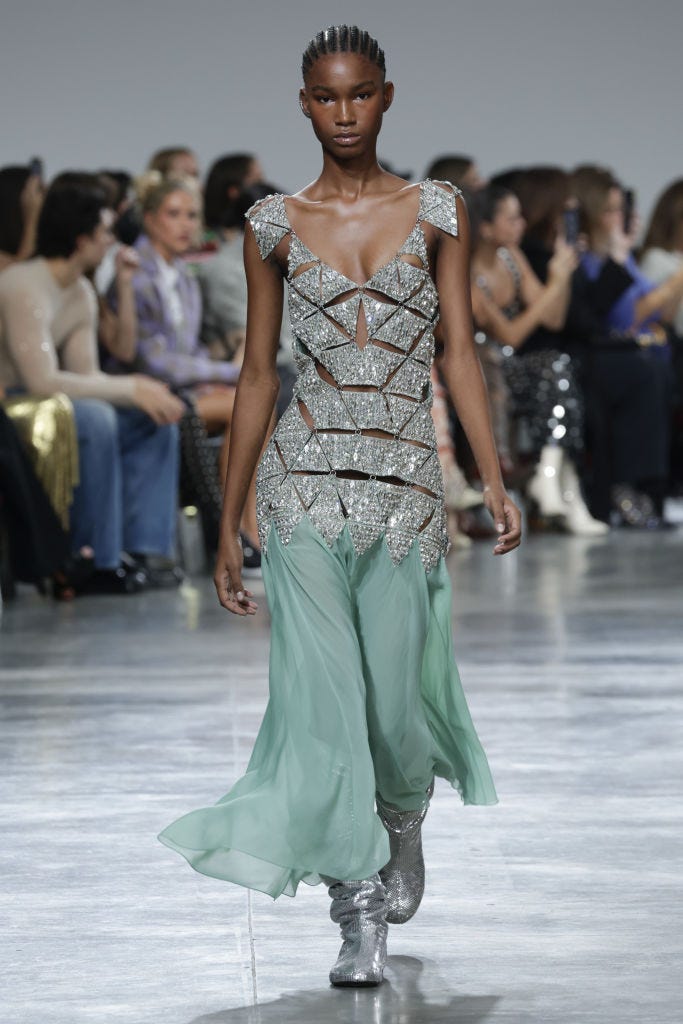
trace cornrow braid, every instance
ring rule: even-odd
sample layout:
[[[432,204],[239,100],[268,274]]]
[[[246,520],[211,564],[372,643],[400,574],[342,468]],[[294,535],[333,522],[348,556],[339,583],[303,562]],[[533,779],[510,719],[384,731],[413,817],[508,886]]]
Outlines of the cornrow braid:
[[[302,57],[302,76],[305,77],[317,59],[324,55],[334,53],[354,53],[365,57],[373,63],[385,74],[386,72],[384,51],[380,47],[377,41],[366,31],[354,26],[340,25],[330,27],[320,32],[311,40]]]

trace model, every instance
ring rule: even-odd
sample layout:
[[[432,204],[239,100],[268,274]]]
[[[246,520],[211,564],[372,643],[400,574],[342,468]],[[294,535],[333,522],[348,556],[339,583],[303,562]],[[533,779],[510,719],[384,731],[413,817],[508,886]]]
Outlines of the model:
[[[499,534],[494,553],[502,555],[520,544],[520,513],[504,491],[492,435],[486,391],[472,337],[467,213],[459,190],[448,183],[427,180],[414,185],[382,170],[376,159],[376,140],[395,90],[385,77],[384,53],[367,32],[341,25],[318,34],[305,51],[300,105],[323,148],[321,177],[294,196],[273,195],[249,210],[244,252],[249,292],[246,351],[236,400],[215,582],[222,606],[238,615],[254,615],[258,607],[242,583],[239,525],[248,485],[257,464],[257,506],[265,590],[271,614],[270,697],[246,773],[217,804],[185,814],[161,833],[160,840],[182,854],[197,871],[278,896],[295,894],[300,881],[329,885],[332,919],[341,925],[343,945],[329,978],[334,985],[376,985],[383,978],[388,923],[404,923],[416,912],[425,885],[420,833],[436,775],[448,780],[466,804],[495,804],[498,796],[470,716],[453,657],[443,484],[431,414],[430,372],[437,320],[445,348],[444,375],[481,471],[486,501]],[[299,375],[293,398],[259,460],[279,385],[275,366],[285,279]]]

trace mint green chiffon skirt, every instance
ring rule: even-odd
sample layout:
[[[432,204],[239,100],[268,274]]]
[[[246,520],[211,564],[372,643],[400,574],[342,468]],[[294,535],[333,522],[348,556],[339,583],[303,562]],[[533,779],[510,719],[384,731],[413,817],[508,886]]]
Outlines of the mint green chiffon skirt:
[[[444,558],[426,574],[416,541],[398,566],[392,563],[383,537],[358,557],[346,527],[330,548],[305,516],[285,547],[272,527],[262,570],[271,619],[270,697],[245,775],[215,805],[190,811],[160,832],[159,840],[182,855],[196,871],[261,891],[275,898],[282,894],[294,896],[300,881],[316,885],[323,875],[342,879],[367,878],[389,861],[388,836],[375,810],[375,794],[402,811],[421,807],[434,774],[448,780],[466,804],[496,804],[497,798],[488,764],[471,719],[453,655],[450,581]]]

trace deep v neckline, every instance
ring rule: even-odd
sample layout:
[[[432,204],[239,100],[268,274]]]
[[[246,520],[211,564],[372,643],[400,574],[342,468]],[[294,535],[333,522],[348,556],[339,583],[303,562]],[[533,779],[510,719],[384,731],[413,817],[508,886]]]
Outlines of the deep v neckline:
[[[360,284],[319,257],[304,241],[293,228],[286,206],[286,200],[293,197],[288,195],[283,195],[282,206],[290,235],[312,257],[311,261],[328,270],[340,278],[351,283],[354,289],[361,292],[365,290],[377,276],[390,267],[398,260],[413,235],[420,227],[423,204],[423,181],[418,183],[418,211],[414,222],[409,232],[393,256],[377,268],[367,280]],[[288,280],[294,281],[295,277],[291,279],[288,268]],[[289,263],[289,253],[287,258]]]

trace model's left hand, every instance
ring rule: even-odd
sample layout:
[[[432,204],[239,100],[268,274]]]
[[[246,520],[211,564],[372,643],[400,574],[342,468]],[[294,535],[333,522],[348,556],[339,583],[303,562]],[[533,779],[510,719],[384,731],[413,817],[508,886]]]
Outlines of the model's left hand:
[[[494,489],[485,486],[483,498],[485,505],[492,516],[495,527],[499,535],[497,543],[493,550],[494,555],[502,555],[518,547],[521,541],[521,514],[515,503],[511,500],[503,488]]]

